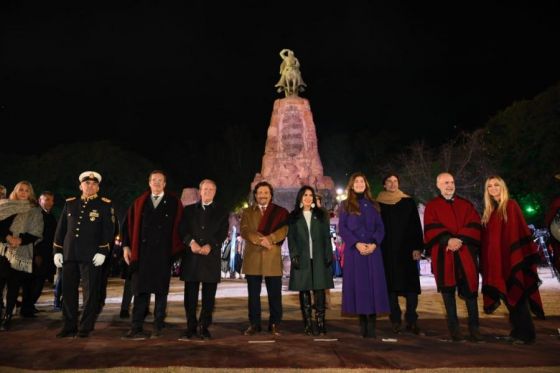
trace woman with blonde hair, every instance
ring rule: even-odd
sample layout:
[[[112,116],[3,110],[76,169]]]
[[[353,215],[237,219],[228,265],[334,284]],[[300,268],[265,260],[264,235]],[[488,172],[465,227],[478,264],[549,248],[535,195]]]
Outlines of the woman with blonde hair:
[[[28,181],[20,181],[14,188],[8,199],[0,200],[0,255],[4,257],[0,259],[10,264],[5,266],[0,275],[7,281],[8,290],[7,295],[6,310],[0,322],[0,330],[8,330],[10,327],[12,315],[16,302],[20,286],[31,279],[33,256],[33,248],[35,243],[42,238],[43,226],[43,218],[41,210],[38,206],[32,186]],[[32,316],[32,300],[30,294],[24,291],[22,310],[22,316]]]
[[[345,264],[343,276],[342,312],[359,315],[361,335],[365,338],[375,338],[376,314],[389,312],[389,303],[381,249],[380,245],[384,236],[384,226],[379,211],[379,205],[372,197],[366,177],[363,173],[354,173],[350,178],[347,187],[347,199],[342,204],[339,214],[339,234],[346,244],[345,255]]]
[[[509,318],[513,328],[509,336],[504,339],[515,344],[529,344],[535,341],[535,330],[530,313],[530,309],[538,318],[544,318],[542,303],[538,289],[540,282],[537,272],[537,264],[539,260],[538,251],[531,238],[531,234],[519,206],[515,200],[509,198],[508,188],[504,180],[498,176],[489,176],[485,182],[484,199],[482,245],[480,259],[483,282],[482,291],[484,299],[484,313],[493,313],[499,306],[501,301],[505,302],[510,314]]]

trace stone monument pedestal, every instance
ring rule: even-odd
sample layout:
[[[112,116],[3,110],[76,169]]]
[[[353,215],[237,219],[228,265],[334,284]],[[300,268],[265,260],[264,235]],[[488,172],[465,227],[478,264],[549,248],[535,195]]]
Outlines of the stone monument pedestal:
[[[297,96],[292,96],[275,100],[271,119],[267,134],[267,138],[261,172],[256,174],[251,186],[251,190],[259,181],[268,181],[274,188],[274,202],[290,210],[294,208],[297,192],[301,186],[308,185],[312,187],[323,196],[323,206],[328,209],[334,207],[335,201],[334,183],[330,177],[323,175],[323,167],[319,155],[315,125],[308,100]]]

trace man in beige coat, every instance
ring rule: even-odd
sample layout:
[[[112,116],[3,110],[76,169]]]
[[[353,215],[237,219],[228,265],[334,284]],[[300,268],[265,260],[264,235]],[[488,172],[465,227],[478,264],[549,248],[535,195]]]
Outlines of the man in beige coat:
[[[270,316],[268,330],[274,335],[280,335],[278,327],[282,319],[282,304],[281,299],[282,273],[281,245],[287,234],[287,225],[288,211],[282,207],[272,203],[273,189],[268,182],[259,182],[254,188],[253,193],[255,205],[244,209],[241,221],[241,236],[246,242],[242,271],[247,279],[249,316],[250,325],[244,334],[251,335],[261,331],[261,313],[260,296],[263,276],[265,280],[268,295]]]

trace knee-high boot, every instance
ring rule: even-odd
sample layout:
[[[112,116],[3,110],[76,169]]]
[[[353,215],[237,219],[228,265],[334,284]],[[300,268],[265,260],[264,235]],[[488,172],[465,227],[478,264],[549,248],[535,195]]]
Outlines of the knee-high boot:
[[[367,315],[359,315],[360,331],[361,336],[365,338],[367,337],[367,332],[368,320]]]
[[[376,338],[376,332],[375,327],[376,329],[376,314],[372,314],[367,316],[367,337],[370,338]]]
[[[304,323],[304,333],[307,335],[313,335],[312,318],[312,314],[311,295],[309,291],[299,291],[300,304],[301,310]]]
[[[324,335],[326,334],[325,315],[326,304],[325,299],[325,290],[315,290],[314,293],[315,302],[316,316],[317,330],[317,334]]]

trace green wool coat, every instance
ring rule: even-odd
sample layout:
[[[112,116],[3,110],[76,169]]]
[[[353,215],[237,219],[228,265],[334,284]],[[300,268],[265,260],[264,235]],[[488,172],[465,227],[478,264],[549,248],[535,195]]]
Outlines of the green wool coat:
[[[311,222],[311,237],[313,245],[313,265],[311,265],[309,243],[309,231],[305,219],[302,214],[296,220],[291,220],[288,229],[288,243],[291,258],[298,256],[300,257],[300,268],[296,269],[292,266],[290,272],[289,289],[299,291],[326,289],[334,287],[332,271],[332,266],[326,266],[327,262],[331,263],[333,259],[333,251],[330,237],[328,212],[324,211],[324,217],[322,220],[317,216],[315,208],[312,213]]]

